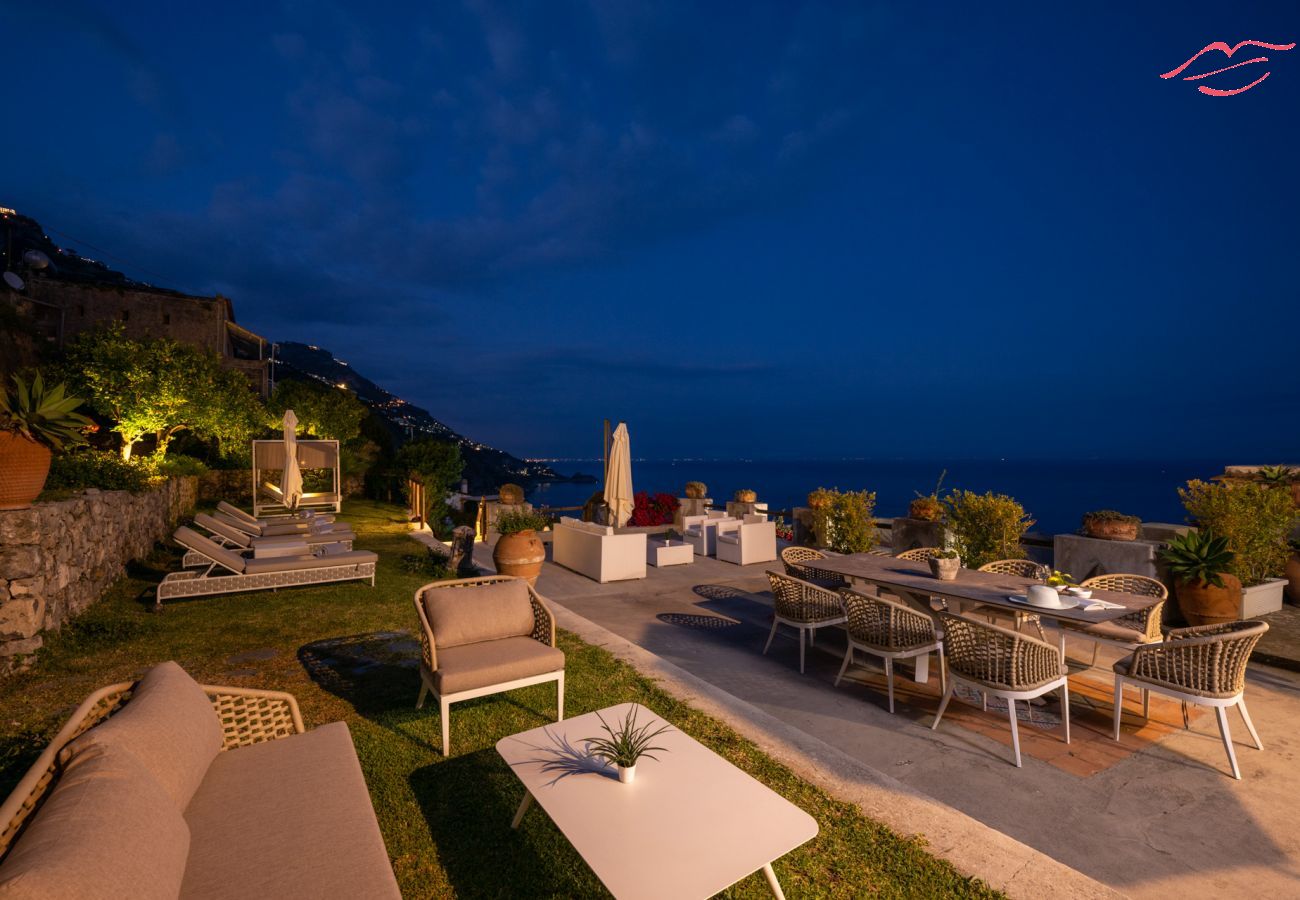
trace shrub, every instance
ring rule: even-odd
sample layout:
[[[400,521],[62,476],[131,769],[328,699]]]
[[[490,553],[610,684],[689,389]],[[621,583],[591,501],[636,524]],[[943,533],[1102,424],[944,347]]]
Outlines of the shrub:
[[[151,467],[156,475],[162,477],[169,477],[184,476],[195,477],[200,476],[209,471],[208,466],[198,459],[185,455],[169,455],[153,463]]]
[[[1251,481],[1240,481],[1216,483],[1193,480],[1179,490],[1179,495],[1188,513],[1190,522],[1225,539],[1234,559],[1229,571],[1248,587],[1282,574],[1288,555],[1288,536],[1296,518],[1296,511],[1289,492],[1275,489],[1269,485]]]
[[[867,491],[845,492],[820,488],[815,493],[821,503],[813,509],[813,527],[818,543],[836,552],[843,553],[859,553],[868,551],[876,545],[876,532],[874,516],[875,493]]]
[[[543,530],[549,526],[550,521],[547,516],[539,512],[521,509],[505,509],[498,514],[493,527],[502,535],[513,534],[528,530],[539,531]]]
[[[1009,496],[990,492],[979,494],[964,490],[951,492],[944,501],[947,523],[951,536],[952,545],[959,553],[968,568],[977,568],[994,560],[1025,557],[1021,539],[1034,523],[1027,515],[1022,505]]]
[[[120,455],[93,451],[82,451],[53,456],[45,491],[93,489],[106,490],[123,490],[139,492],[147,488],[153,475],[152,468],[122,460]]]
[[[655,526],[673,523],[679,504],[678,499],[670,494],[661,492],[653,495],[643,491],[634,493],[634,507],[628,523],[634,526]]]
[[[422,553],[405,554],[401,557],[400,566],[403,572],[421,575],[436,580],[441,580],[450,577],[450,571],[448,567],[449,560],[447,556],[430,548],[426,547]]]

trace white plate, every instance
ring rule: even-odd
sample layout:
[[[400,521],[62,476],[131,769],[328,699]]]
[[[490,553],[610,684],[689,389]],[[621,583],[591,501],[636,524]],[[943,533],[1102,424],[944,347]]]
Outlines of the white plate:
[[[1050,606],[1035,604],[1029,601],[1027,597],[1023,595],[1008,595],[1007,599],[1012,602],[1023,604],[1038,609],[1064,610],[1078,607],[1081,601],[1077,597],[1060,595],[1060,605]]]

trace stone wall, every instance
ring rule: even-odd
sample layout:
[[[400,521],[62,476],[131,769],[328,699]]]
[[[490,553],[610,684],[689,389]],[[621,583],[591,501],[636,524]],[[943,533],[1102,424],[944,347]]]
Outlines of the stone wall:
[[[143,493],[89,490],[74,498],[35,504],[28,510],[0,511],[0,674],[19,668],[43,643],[42,632],[58,628],[99,599],[112,582],[122,575],[128,562],[148,555],[174,528],[178,521],[192,512],[199,492],[196,477],[175,478]]]

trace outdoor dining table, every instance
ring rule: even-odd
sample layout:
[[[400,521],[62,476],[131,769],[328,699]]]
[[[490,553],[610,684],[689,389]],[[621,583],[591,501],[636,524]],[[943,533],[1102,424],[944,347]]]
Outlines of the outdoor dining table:
[[[524,785],[525,794],[511,826],[517,828],[534,801],[547,813],[610,892],[619,900],[706,899],[758,870],[763,872],[774,898],[784,898],[771,863],[816,836],[819,826],[810,815],[676,728],[661,733],[652,743],[664,749],[638,761],[635,782],[621,784],[613,767],[586,751],[586,739],[603,735],[598,713],[590,713],[500,739],[496,749]],[[623,704],[598,711],[605,722],[615,726],[624,720],[633,705]],[[636,708],[636,724],[657,728],[667,723],[644,707]]]
[[[960,568],[956,580],[942,581],[932,575],[927,564],[863,553],[841,556],[829,556],[816,562],[817,569],[842,575],[852,582],[873,585],[897,596],[918,610],[931,614],[930,598],[937,597],[960,606],[977,605],[988,607],[1010,614],[1035,614],[1064,626],[1070,624],[1082,626],[1104,623],[1148,608],[1160,602],[1157,598],[1110,591],[1094,590],[1090,601],[1081,601],[1078,607],[1059,609],[1041,607],[1011,600],[1011,596],[1027,594],[1027,587],[1042,581],[1013,575],[990,573]],[[1092,610],[1086,609],[1091,601],[1102,601],[1118,606]],[[1060,649],[1064,661],[1066,628],[1060,627]]]

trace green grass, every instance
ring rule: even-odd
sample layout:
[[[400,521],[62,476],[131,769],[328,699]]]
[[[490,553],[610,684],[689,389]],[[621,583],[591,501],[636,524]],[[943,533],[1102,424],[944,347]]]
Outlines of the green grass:
[[[398,508],[355,501],[344,511],[359,535],[358,546],[379,552],[378,588],[359,583],[171,602],[162,614],[149,613],[153,584],[178,560],[167,550],[138,565],[74,623],[48,638],[34,669],[3,684],[0,700],[0,791],[8,792],[77,704],[97,687],[131,678],[159,661],[175,659],[200,681],[284,690],[297,696],[308,727],[338,719],[348,722],[402,891],[408,897],[604,897],[603,888],[555,826],[534,808],[516,833],[508,827],[523,790],[493,749],[498,738],[549,722],[554,713],[554,685],[544,685],[457,705],[452,723],[452,757],[440,757],[436,708],[416,711],[418,645],[410,634],[378,639],[374,635],[414,629],[413,592],[427,579],[405,570],[400,557],[416,550]],[[567,657],[566,710],[571,716],[630,700],[642,703],[811,814],[821,826],[817,838],[775,863],[788,897],[862,897],[999,896],[928,853],[922,841],[902,837],[808,784],[722,723],[681,703],[605,651],[562,632],[559,642]],[[728,897],[768,897],[762,876],[751,876],[723,894]],[[375,662],[361,668],[344,664],[354,651]],[[318,641],[348,637],[355,640],[323,650]]]

